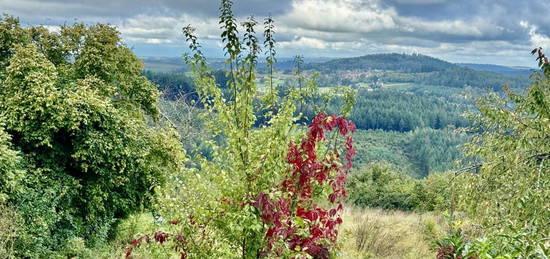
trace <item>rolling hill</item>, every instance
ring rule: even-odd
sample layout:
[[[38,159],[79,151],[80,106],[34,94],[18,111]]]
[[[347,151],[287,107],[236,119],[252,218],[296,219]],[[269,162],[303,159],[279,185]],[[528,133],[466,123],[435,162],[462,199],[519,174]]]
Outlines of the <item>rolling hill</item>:
[[[467,86],[485,89],[500,90],[503,85],[507,85],[517,89],[523,89],[528,86],[529,82],[524,72],[516,74],[507,74],[495,72],[497,66],[493,66],[493,71],[481,71],[428,56],[419,54],[376,54],[350,58],[340,58],[320,63],[308,64],[304,68],[313,71],[318,71],[327,76],[327,80],[332,84],[340,84],[347,85],[381,79],[383,82],[412,83],[427,85],[437,85],[453,87],[463,87]]]

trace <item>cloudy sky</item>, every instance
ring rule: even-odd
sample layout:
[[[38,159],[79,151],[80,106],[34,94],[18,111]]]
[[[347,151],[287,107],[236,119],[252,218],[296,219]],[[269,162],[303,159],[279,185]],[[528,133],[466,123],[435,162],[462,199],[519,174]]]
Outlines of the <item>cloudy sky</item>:
[[[534,66],[533,58],[527,53],[535,46],[541,46],[550,52],[550,0],[235,0],[234,11],[241,21],[251,14],[260,19],[270,14],[275,18],[279,57],[288,57],[299,54],[308,57],[345,57],[388,52],[425,54],[455,62],[487,63],[517,66]],[[44,25],[54,30],[58,25],[79,22],[91,24],[99,22],[118,26],[125,43],[141,56],[178,56],[186,50],[180,28],[188,24],[195,26],[208,56],[221,57],[219,36],[220,32],[217,20],[219,0],[0,0],[0,12],[18,16],[23,24]]]

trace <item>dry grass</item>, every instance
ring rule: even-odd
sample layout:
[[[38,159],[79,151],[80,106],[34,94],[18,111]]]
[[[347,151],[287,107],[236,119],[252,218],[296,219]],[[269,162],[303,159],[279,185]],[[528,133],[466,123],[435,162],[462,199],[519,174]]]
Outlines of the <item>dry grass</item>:
[[[440,236],[443,232],[444,221],[442,217],[431,214],[425,214],[396,211],[385,211],[377,209],[369,209],[347,208],[344,213],[344,222],[340,229],[341,233],[340,237],[343,242],[342,252],[339,258],[393,258],[434,258],[435,254],[431,249],[431,241],[435,237]]]

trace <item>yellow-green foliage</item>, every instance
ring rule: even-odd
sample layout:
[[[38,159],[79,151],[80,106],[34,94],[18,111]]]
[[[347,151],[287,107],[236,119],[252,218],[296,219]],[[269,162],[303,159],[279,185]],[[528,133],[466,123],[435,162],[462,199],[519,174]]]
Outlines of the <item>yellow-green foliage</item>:
[[[165,230],[159,222],[149,213],[137,213],[132,215],[131,215],[125,219],[121,220],[114,231],[113,239],[106,243],[100,245],[96,247],[91,251],[82,254],[81,258],[87,258],[94,259],[99,258],[103,259],[120,258],[124,258],[125,250],[134,239],[141,237],[145,235],[150,235],[156,231]],[[156,257],[152,255],[151,247],[138,247],[132,255],[132,258],[169,258],[170,251],[165,251],[165,253],[157,255]],[[173,251],[174,256],[178,254],[174,251]],[[154,248],[160,248],[161,246]]]
[[[22,160],[18,153],[11,148],[11,138],[3,129],[2,121],[0,119],[0,258],[15,258],[15,248],[14,248],[21,222],[19,216],[13,207],[6,205],[6,203],[9,199],[9,194],[19,191],[19,184],[24,173],[21,164]]]
[[[516,94],[506,88],[508,99],[493,93],[476,101],[480,113],[470,115],[479,133],[466,146],[467,154],[480,158],[479,174],[467,174],[462,182],[464,187],[460,192],[461,205],[497,239],[500,251],[507,251],[511,254],[527,258],[540,256],[543,246],[548,250],[546,257],[550,252],[548,240],[550,233],[549,221],[550,214],[550,72],[546,63],[544,72],[533,74],[534,81],[524,94]]]
[[[21,221],[19,216],[14,208],[6,206],[3,202],[0,201],[0,258],[4,258],[9,259],[16,258],[15,243],[17,236],[20,231],[20,227]]]
[[[0,204],[4,203],[9,199],[8,194],[13,193],[17,191],[19,187],[19,183],[24,172],[22,169],[22,159],[19,154],[19,153],[12,149],[11,138],[4,130],[2,122],[2,117],[0,117]]]
[[[21,27],[17,18],[5,17],[0,20],[0,118],[5,132],[0,130],[0,198],[15,207],[24,221],[23,230],[16,241],[15,246],[19,257],[53,257],[56,250],[68,249],[63,254],[69,256],[85,243],[104,241],[116,221],[149,205],[154,187],[163,184],[166,173],[178,170],[184,159],[178,134],[157,124],[157,101],[159,94],[155,86],[142,76],[142,62],[127,48],[121,44],[119,34],[114,27],[99,24],[88,27],[82,24],[61,27],[60,32],[51,32],[43,27]],[[13,159],[17,154],[14,150],[20,153],[21,159]]]

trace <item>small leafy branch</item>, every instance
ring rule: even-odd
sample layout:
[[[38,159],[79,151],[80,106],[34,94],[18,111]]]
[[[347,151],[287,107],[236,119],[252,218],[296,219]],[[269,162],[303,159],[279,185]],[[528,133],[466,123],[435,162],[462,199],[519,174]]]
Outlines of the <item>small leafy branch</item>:
[[[536,53],[537,57],[538,65],[544,73],[550,73],[550,64],[547,57],[545,55],[542,51],[542,47],[540,47],[533,49],[531,52],[532,55],[535,55]]]
[[[268,66],[269,72],[269,84],[270,88],[269,95],[267,95],[266,102],[271,108],[275,108],[275,99],[276,93],[274,92],[273,79],[274,68],[273,66],[277,61],[275,57],[276,53],[275,46],[276,41],[274,39],[274,21],[271,16],[270,16],[265,19],[264,24],[264,45],[266,57],[266,62]]]

